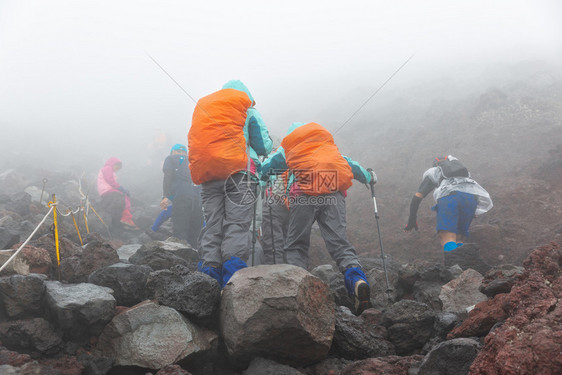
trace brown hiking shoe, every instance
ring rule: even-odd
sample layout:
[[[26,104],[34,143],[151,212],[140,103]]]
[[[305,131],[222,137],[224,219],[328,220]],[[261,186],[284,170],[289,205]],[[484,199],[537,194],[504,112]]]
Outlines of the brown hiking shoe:
[[[354,299],[355,315],[359,316],[365,309],[372,307],[370,300],[370,288],[368,284],[363,280],[359,280],[355,283],[354,290]]]

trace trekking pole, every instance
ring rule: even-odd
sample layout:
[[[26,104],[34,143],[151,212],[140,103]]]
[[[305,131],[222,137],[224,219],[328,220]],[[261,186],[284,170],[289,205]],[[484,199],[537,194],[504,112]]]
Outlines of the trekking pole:
[[[381,256],[384,270],[387,289],[386,292],[389,299],[391,298],[390,293],[392,290],[389,284],[388,274],[386,264],[386,257],[384,253],[383,245],[380,231],[378,210],[375,195],[374,186],[377,181],[377,177],[373,170],[370,168],[366,170],[371,174],[370,188],[374,204],[374,210],[376,221],[377,229],[379,240],[381,251]]]
[[[252,239],[252,258],[251,265],[254,266],[255,246],[257,238],[256,233],[256,224],[257,206],[258,200],[257,198],[254,202],[253,213],[253,218]],[[250,178],[249,174],[248,176],[248,180]]]
[[[271,242],[273,258],[273,264],[276,264],[276,254],[274,237],[273,220],[272,214],[273,192],[273,185],[269,179],[268,181],[268,185],[271,185],[270,196],[266,198],[268,204],[269,210],[270,225],[271,235]]]

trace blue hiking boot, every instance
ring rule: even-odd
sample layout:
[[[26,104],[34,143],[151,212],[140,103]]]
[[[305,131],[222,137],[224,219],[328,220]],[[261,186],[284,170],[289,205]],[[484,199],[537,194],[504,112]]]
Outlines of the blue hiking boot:
[[[233,256],[223,264],[222,273],[222,280],[221,287],[224,288],[234,273],[243,268],[247,268],[247,264],[241,259],[237,257]]]
[[[219,284],[222,288],[222,270],[220,266],[203,266],[203,261],[200,261],[197,266],[198,271],[206,274],[217,280]]]
[[[355,315],[359,316],[364,310],[371,307],[370,296],[370,288],[366,276],[360,267],[353,267],[347,269],[344,274],[345,286],[354,303]]]

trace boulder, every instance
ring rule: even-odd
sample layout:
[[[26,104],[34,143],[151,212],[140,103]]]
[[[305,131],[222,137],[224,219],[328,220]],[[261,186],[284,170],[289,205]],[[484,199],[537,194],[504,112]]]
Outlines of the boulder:
[[[47,278],[43,275],[31,274],[26,276],[20,275],[16,275],[0,277],[0,304],[3,308],[7,316],[13,319],[19,319],[31,317],[38,317],[43,315],[43,300],[45,293],[45,287],[44,282]]]
[[[47,191],[45,191],[38,187],[32,185],[32,186],[25,187],[24,192],[30,195],[32,203],[33,202],[40,202],[41,198],[44,201],[48,201],[51,196]]]
[[[149,298],[157,300],[160,304],[171,307],[183,313],[199,318],[208,317],[216,313],[219,307],[221,290],[220,286],[216,280],[209,276],[200,272],[192,272],[186,267],[181,265],[177,265],[168,270],[162,270],[151,273],[146,284],[146,290]]]
[[[559,243],[552,242],[533,251],[523,264],[525,271],[517,281],[508,294],[498,294],[494,299],[497,309],[503,310],[507,316],[503,324],[498,326],[486,337],[485,344],[471,366],[471,374],[501,373],[506,374],[528,374],[537,373],[537,369],[544,374],[562,374],[562,305],[560,301],[562,294],[562,248]]]
[[[413,296],[416,301],[426,304],[434,310],[438,311],[442,311],[442,303],[439,297],[442,288],[442,284],[440,282],[430,281],[423,281],[419,280],[421,281],[416,281],[413,287]]]
[[[165,306],[161,306],[152,301],[146,301],[117,314],[113,319],[104,329],[99,338],[97,349],[115,360],[115,365],[126,366],[136,366],[153,369],[160,369],[168,365],[174,364],[190,357],[207,351],[216,350],[218,343],[218,338],[215,333],[199,328],[188,321],[185,317],[175,310]]]
[[[28,245],[26,245],[12,261],[11,265],[14,272],[23,275],[27,275],[31,273],[43,274],[48,275],[52,265],[52,262],[49,254],[47,250]]]
[[[130,257],[135,254],[137,250],[138,250],[143,246],[140,244],[130,244],[121,246],[117,249],[117,253],[121,262],[128,262]]]
[[[269,358],[281,363],[296,366],[311,364],[325,358],[330,348],[335,328],[334,302],[328,286],[318,278],[301,268],[290,265],[263,265],[241,269],[236,272],[223,290],[220,309],[220,325],[222,334],[232,361],[239,366],[246,366],[252,358],[259,356]]]
[[[118,306],[132,306],[145,300],[147,294],[146,287],[146,283],[149,275],[152,270],[147,266],[119,263],[117,263],[94,271],[88,278],[89,283],[101,286],[107,287],[113,290],[113,295]]]
[[[457,278],[444,285],[441,289],[439,296],[444,312],[451,312],[463,318],[468,316],[467,308],[471,307],[482,301],[487,300],[487,297],[479,291],[480,284],[483,278],[478,272],[472,269],[467,269]]]
[[[20,367],[26,363],[31,362],[32,360],[31,356],[27,354],[21,354],[14,351],[11,351],[0,345],[0,365],[8,365],[16,367]]]
[[[330,355],[334,357],[356,360],[395,354],[394,345],[388,341],[386,329],[384,327],[371,324],[363,319],[352,314],[350,310],[344,307],[338,307],[336,310],[336,327],[332,344],[330,351]]]
[[[79,341],[83,339],[87,339],[91,336],[97,336],[114,315],[116,302],[112,295],[113,291],[108,288],[86,283],[76,284],[63,284],[57,281],[45,281],[46,289],[46,298],[48,307],[55,321],[64,333],[66,338]]]
[[[451,375],[465,375],[469,374],[470,367],[482,346],[479,342],[473,339],[465,338],[459,338],[442,342],[434,347],[424,358],[419,368],[418,375],[432,375],[436,374]]]
[[[129,259],[129,263],[140,264],[144,264],[149,266],[154,270],[168,269],[177,264],[183,265],[187,267],[192,271],[196,271],[199,260],[199,253],[188,244],[168,240],[166,241],[154,241],[143,244]]]
[[[25,189],[25,187],[29,185],[29,182],[25,176],[14,169],[9,169],[0,173],[0,191],[6,194],[13,194],[19,192]]]
[[[53,265],[57,265],[56,245],[52,234],[47,234],[40,237],[36,240],[32,240],[29,244],[35,247],[44,249],[48,251]],[[80,255],[84,249],[77,245],[73,242],[64,237],[59,237],[59,256],[61,260],[66,259],[73,256]]]
[[[11,198],[10,202],[6,203],[5,207],[7,210],[12,211],[23,217],[24,216],[30,213],[31,195],[25,192],[21,191],[11,195],[10,198]]]
[[[97,240],[88,242],[81,253],[69,258],[63,258],[61,261],[61,276],[63,281],[73,283],[87,282],[90,274],[99,269],[119,262],[119,257],[116,251],[109,242],[103,240],[99,241]]]
[[[20,235],[17,233],[11,230],[6,228],[0,227],[0,250],[7,249],[9,249],[14,245],[20,241]]]
[[[500,293],[509,293],[511,289],[519,277],[524,272],[524,268],[518,266],[507,264],[498,266],[487,272],[479,288],[480,292],[481,292],[490,298]]]
[[[435,334],[434,323],[436,313],[427,305],[416,301],[408,300],[401,300],[388,308],[383,314],[381,325],[387,327],[389,340],[394,344],[398,355],[408,355],[413,354],[421,349],[428,340]]]
[[[42,318],[34,318],[27,320],[20,320],[0,323],[0,340],[8,349],[24,353],[39,352],[43,354],[51,355],[59,351],[62,346],[62,334],[56,331],[49,322]]]

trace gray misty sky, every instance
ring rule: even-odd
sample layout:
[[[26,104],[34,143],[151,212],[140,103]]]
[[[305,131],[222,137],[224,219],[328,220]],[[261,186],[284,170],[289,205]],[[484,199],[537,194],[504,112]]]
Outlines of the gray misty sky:
[[[0,146],[5,150],[31,147],[45,153],[50,138],[74,151],[78,145],[84,154],[98,147],[100,160],[128,149],[130,155],[142,154],[159,130],[168,135],[167,144],[185,142],[194,104],[148,57],[148,52],[196,99],[217,90],[229,79],[241,79],[253,93],[259,110],[274,134],[282,136],[292,121],[318,121],[328,104],[338,114],[327,127],[334,129],[351,115],[362,102],[346,101],[345,95],[363,87],[367,97],[414,52],[416,57],[390,82],[389,87],[412,84],[425,78],[422,73],[444,74],[462,64],[507,62],[521,59],[562,61],[562,2],[558,0],[460,1],[205,1],[66,1],[0,0],[0,125],[3,134]]]

